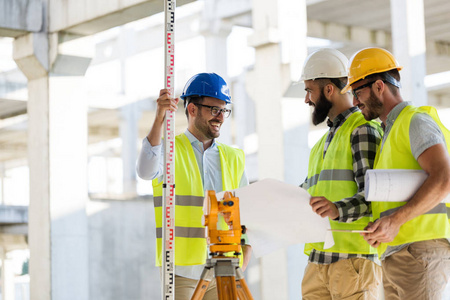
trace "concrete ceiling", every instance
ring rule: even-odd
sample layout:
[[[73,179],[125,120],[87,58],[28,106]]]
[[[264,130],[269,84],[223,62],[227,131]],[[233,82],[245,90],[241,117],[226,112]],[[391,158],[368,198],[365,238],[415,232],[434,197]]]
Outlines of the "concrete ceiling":
[[[392,43],[390,42],[391,26],[390,1],[386,0],[369,1],[353,0],[310,0],[307,7],[308,25],[308,35],[312,37],[330,39],[339,46],[340,50],[349,55],[360,48],[375,45],[381,46],[391,49]],[[450,0],[426,0],[425,5],[425,19],[427,46],[427,74],[450,71]],[[26,101],[2,97],[2,90],[0,86],[0,161],[6,161],[26,158],[27,135],[26,130]],[[89,114],[89,142],[93,143],[107,140],[118,137],[119,112],[114,109],[92,109]],[[442,106],[450,106],[450,88],[447,83],[428,92],[436,102],[431,104]],[[151,111],[146,111],[139,125],[139,136],[142,137],[146,135],[154,116]],[[351,33],[355,31],[366,32],[369,39],[361,41]],[[182,111],[176,120],[180,120],[178,126],[185,127],[184,118]],[[240,18],[251,19],[240,14]],[[0,72],[0,85],[2,81]],[[338,32],[342,34],[330,34]]]

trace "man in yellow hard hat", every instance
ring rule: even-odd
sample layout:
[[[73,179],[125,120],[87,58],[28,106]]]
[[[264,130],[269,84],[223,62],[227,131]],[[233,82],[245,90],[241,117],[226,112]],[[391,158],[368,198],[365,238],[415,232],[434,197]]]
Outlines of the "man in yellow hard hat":
[[[353,107],[350,93],[340,94],[347,81],[347,68],[348,60],[345,55],[335,49],[323,48],[308,56],[304,65],[301,79],[304,83],[306,92],[305,103],[313,107],[312,120],[315,125],[321,123],[328,117],[329,130],[313,147],[310,154],[307,179],[301,186],[309,192],[312,197],[310,201],[313,211],[324,217],[329,217],[332,229],[363,229],[371,219],[368,203],[364,201],[364,197],[358,194],[364,189],[364,176],[367,169],[372,168],[377,148],[381,141],[382,131],[378,123],[366,121],[358,108]],[[332,248],[324,249],[324,243],[309,243],[305,245],[305,253],[310,257],[302,282],[302,295],[304,300],[341,299],[379,299],[378,293],[381,282],[381,267],[375,263],[377,251],[368,245],[358,233],[341,232],[333,232],[335,244]],[[359,219],[353,217],[356,211]]]
[[[409,102],[405,102],[400,95],[400,67],[391,53],[382,48],[369,48],[358,51],[350,60],[348,82],[342,93],[352,90],[355,105],[359,107],[367,120],[381,118],[385,133],[375,161],[374,169],[400,169],[423,170],[428,174],[428,178],[408,202],[372,202],[373,217],[378,219],[365,228],[371,232],[362,234],[370,245],[377,248],[382,264],[385,299],[440,299],[450,278],[450,221],[450,204],[440,203],[450,193],[450,131],[445,128],[440,121],[436,111],[433,107],[415,107]]]

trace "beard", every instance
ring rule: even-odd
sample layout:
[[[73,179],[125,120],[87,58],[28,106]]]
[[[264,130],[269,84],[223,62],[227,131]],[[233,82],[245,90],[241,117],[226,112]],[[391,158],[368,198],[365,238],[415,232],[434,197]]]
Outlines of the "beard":
[[[317,125],[323,122],[328,115],[329,112],[332,106],[332,103],[326,99],[322,88],[319,99],[315,105],[315,108],[312,115],[312,121],[314,125]]]
[[[194,124],[198,131],[207,139],[211,139],[218,138],[220,135],[220,127],[218,131],[214,130],[213,132],[212,128],[209,126],[208,122],[216,122],[221,123],[221,121],[217,119],[213,119],[208,121],[204,118],[202,113],[199,109],[198,112],[197,117]]]
[[[375,119],[379,117],[381,113],[383,105],[379,98],[374,94],[372,90],[370,90],[370,96],[368,101],[364,104],[365,108],[365,112],[363,112],[364,118],[369,121]]]

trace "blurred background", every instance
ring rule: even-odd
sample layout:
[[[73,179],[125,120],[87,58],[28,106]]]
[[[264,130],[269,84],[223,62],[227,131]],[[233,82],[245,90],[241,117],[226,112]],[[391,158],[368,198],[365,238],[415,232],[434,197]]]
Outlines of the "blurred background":
[[[0,224],[1,300],[52,299],[133,300],[161,298],[159,271],[154,265],[154,218],[151,182],[139,179],[135,172],[135,164],[141,145],[153,122],[159,90],[164,87],[164,0],[0,0]],[[215,72],[226,78],[232,93],[232,115],[223,126],[219,141],[242,148],[246,155],[246,171],[251,182],[271,177],[297,186],[305,179],[310,148],[327,130],[325,123],[314,127],[310,121],[311,110],[304,102],[304,86],[299,81],[304,59],[310,52],[322,47],[336,48],[349,57],[359,49],[374,46],[389,49],[404,68],[401,72],[403,98],[416,104],[436,106],[444,124],[450,129],[450,2],[441,0],[178,0],[175,18],[175,90],[178,97],[189,77],[200,72]],[[300,299],[303,271],[308,261],[301,244],[258,259],[254,257],[244,275],[255,299]],[[176,133],[182,133],[188,125],[181,104],[176,117]]]

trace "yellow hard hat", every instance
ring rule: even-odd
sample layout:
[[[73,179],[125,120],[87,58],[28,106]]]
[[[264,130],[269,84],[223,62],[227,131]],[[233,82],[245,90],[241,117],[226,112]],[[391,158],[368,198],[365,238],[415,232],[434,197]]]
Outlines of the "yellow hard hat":
[[[356,82],[372,74],[385,72],[394,69],[401,70],[402,68],[397,62],[393,55],[388,51],[384,49],[380,48],[365,48],[354,54],[350,60],[349,64],[348,77],[348,81],[346,86],[342,89],[341,93],[345,93],[351,89],[351,85]]]

